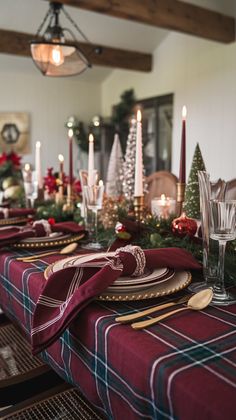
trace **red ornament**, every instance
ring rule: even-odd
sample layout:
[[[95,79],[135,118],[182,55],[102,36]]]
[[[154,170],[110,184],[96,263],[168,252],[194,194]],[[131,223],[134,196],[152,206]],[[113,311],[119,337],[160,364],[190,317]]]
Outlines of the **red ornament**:
[[[54,225],[55,223],[55,219],[54,218],[50,218],[49,217],[48,222],[50,225]]]
[[[186,235],[190,236],[194,236],[197,230],[197,224],[195,220],[191,218],[188,218],[185,213],[182,213],[180,217],[173,220],[171,225],[172,231],[175,235],[182,237],[186,236]]]
[[[118,238],[128,240],[131,238],[131,234],[128,232],[126,228],[122,223],[118,222],[117,223],[115,227],[115,231]]]

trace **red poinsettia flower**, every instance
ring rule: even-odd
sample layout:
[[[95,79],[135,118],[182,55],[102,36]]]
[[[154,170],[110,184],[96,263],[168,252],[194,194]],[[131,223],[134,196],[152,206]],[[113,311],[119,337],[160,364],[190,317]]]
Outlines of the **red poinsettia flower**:
[[[0,157],[0,165],[4,164],[7,160],[7,155],[5,152],[1,154]]]
[[[15,167],[19,167],[21,164],[21,156],[20,156],[14,152],[12,152],[7,155],[7,160],[10,160]]]
[[[49,194],[51,194],[57,190],[57,180],[53,173],[53,168],[48,168],[47,172],[47,176],[45,177],[44,178],[44,183],[45,187]]]
[[[81,194],[82,190],[81,184],[80,180],[75,180],[73,184],[73,188],[76,193],[77,194]]]

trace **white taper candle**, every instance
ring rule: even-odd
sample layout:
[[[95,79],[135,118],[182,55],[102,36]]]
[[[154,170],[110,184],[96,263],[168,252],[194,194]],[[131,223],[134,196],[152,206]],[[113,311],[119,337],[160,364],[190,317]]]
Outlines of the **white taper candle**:
[[[143,163],[142,142],[142,133],[141,112],[139,109],[137,112],[137,123],[136,142],[136,146],[135,167],[135,181],[134,192],[134,196],[143,196]]]
[[[43,189],[42,169],[41,166],[41,144],[39,140],[37,143],[36,141],[35,158],[35,170],[37,175],[36,175],[38,183],[38,187],[39,189]]]
[[[88,185],[91,186],[94,184],[94,139],[93,134],[90,134],[89,137],[89,145],[88,162]]]

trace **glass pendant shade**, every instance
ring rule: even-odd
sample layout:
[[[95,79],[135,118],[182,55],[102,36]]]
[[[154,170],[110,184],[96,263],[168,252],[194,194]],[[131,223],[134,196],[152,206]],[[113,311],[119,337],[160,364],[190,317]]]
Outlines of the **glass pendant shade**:
[[[38,41],[31,41],[31,51],[32,57],[36,65],[45,76],[51,76],[55,77],[70,76],[82,73],[85,70],[90,66],[89,62],[77,46],[67,43],[56,42]]]
[[[62,28],[59,22],[59,16],[60,12],[63,12],[65,16],[89,45],[93,46],[69,15],[64,9],[62,4],[57,2],[50,2],[50,6],[48,11],[36,34],[35,39],[30,42],[31,54],[34,62],[43,75],[55,77],[70,76],[79,74],[91,66],[89,62],[79,47],[78,42],[70,29],[66,28]],[[66,41],[66,32],[72,39],[72,41]],[[96,48],[95,52],[100,53]]]

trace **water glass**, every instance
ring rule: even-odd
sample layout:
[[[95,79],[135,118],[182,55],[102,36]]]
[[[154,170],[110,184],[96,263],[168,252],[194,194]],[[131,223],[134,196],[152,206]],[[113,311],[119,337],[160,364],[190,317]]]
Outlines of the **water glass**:
[[[204,281],[198,282],[194,282],[189,286],[189,290],[193,292],[197,292],[205,288],[211,287],[215,284],[217,276],[218,264],[217,266],[218,256],[218,243],[212,240],[210,236],[210,199],[216,199],[224,201],[225,198],[226,182],[220,179],[216,182],[210,181],[210,176],[207,172],[203,171],[198,171],[198,178],[200,199],[201,221],[202,244],[203,246],[203,271]]]
[[[228,305],[236,302],[236,296],[235,296],[225,289],[224,272],[225,252],[227,241],[233,241],[236,237],[236,201],[228,201],[210,200],[210,238],[219,243],[219,248],[218,269],[217,278],[216,282],[213,287],[214,294],[213,298],[212,303],[218,305]]]

